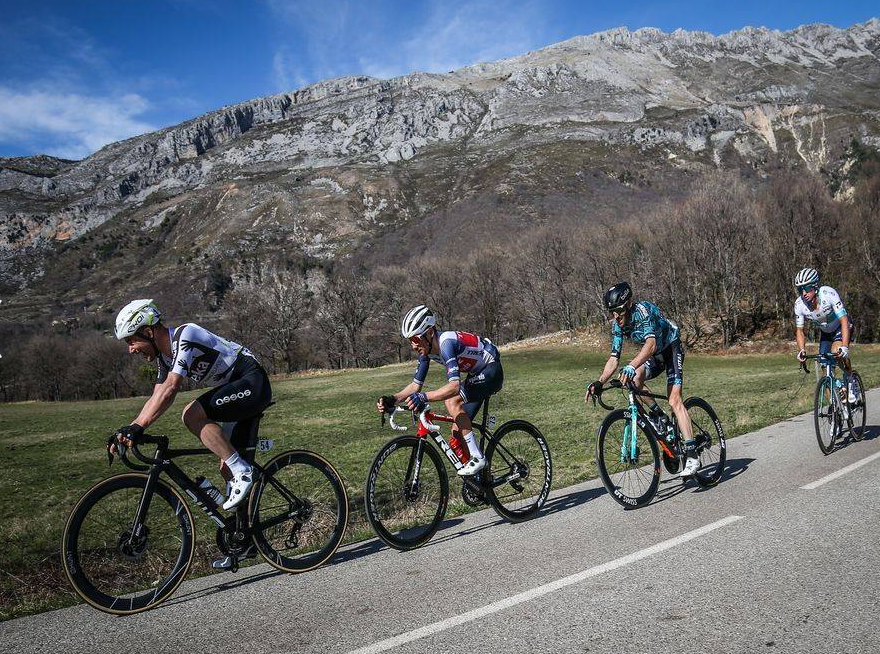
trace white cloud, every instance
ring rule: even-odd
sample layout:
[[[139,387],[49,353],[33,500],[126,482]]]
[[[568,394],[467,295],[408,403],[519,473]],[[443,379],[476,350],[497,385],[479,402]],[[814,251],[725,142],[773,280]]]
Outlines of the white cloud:
[[[338,0],[299,0],[292,2],[268,0],[268,5],[280,23],[288,28],[281,38],[289,34],[292,41],[277,48],[273,61],[273,76],[278,87],[288,91],[292,83],[299,85],[341,75],[364,74],[385,79],[418,71],[443,72],[472,64],[514,56],[549,43],[550,27],[537,1],[501,0],[464,0],[452,3],[436,0],[426,3],[423,11],[414,10],[394,13],[387,4],[379,7]],[[295,44],[304,61],[293,63],[289,48]]]
[[[87,156],[107,144],[154,130],[154,126],[139,118],[148,110],[149,104],[142,96],[133,93],[106,97],[89,96],[72,92],[55,92],[42,87],[19,89],[0,84],[0,142],[45,146],[44,152],[58,157],[78,159]]]
[[[286,92],[306,85],[310,82],[305,76],[300,73],[298,67],[294,65],[290,51],[286,48],[281,48],[274,53],[273,60],[273,77],[276,91],[281,92]]]
[[[521,3],[502,0],[472,0],[451,4],[434,1],[428,20],[413,37],[403,44],[401,60],[398,65],[402,75],[417,70],[429,72],[444,72],[476,63],[492,61],[518,55],[542,45],[541,38],[546,31],[546,24],[536,3]]]

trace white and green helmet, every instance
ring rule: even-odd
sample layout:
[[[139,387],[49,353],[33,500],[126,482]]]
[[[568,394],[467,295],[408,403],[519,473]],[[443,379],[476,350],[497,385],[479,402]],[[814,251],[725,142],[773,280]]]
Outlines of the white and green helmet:
[[[794,280],[794,285],[798,288],[815,284],[818,285],[820,277],[818,271],[813,268],[804,268],[797,274]]]
[[[161,316],[161,312],[153,299],[139,299],[129,303],[119,312],[116,318],[115,329],[116,338],[120,340],[133,335],[143,327],[152,326],[158,323]]]

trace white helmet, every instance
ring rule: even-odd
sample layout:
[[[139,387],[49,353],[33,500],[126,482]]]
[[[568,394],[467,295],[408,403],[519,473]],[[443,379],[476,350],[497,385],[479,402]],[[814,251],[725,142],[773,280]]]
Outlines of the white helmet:
[[[420,336],[425,333],[428,329],[436,324],[436,319],[434,314],[429,308],[424,305],[418,305],[407,313],[403,319],[401,328],[401,332],[404,338],[410,338],[414,336]]]
[[[139,299],[129,303],[119,312],[116,318],[115,331],[116,338],[120,340],[133,335],[141,328],[147,326],[152,326],[159,322],[161,315],[159,308],[152,299]]]
[[[794,280],[794,284],[796,287],[800,287],[819,283],[819,274],[817,270],[813,268],[803,268],[796,276]]]

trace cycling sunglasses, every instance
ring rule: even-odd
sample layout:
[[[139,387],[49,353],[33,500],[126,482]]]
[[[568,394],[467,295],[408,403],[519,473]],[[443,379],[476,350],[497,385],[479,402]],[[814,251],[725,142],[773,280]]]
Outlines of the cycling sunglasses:
[[[804,286],[800,286],[798,290],[802,296],[814,291],[818,290],[819,286],[820,285],[813,283]]]

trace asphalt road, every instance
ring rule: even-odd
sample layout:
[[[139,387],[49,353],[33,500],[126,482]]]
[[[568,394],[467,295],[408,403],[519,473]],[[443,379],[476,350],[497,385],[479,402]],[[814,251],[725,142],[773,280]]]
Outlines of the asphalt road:
[[[167,603],[145,614],[119,618],[80,606],[0,624],[0,649],[4,652],[276,652],[332,654],[354,652],[720,652],[880,652],[880,426],[880,389],[869,393],[868,433],[862,442],[846,442],[830,456],[822,456],[815,441],[811,416],[798,417],[728,442],[728,466],[721,483],[709,491],[668,479],[652,506],[626,512],[606,494],[598,480],[554,492],[541,516],[523,524],[506,524],[490,510],[447,521],[429,545],[406,554],[387,549],[374,540],[340,550],[330,565],[304,575],[288,576],[261,564],[236,574],[217,575],[185,583]]]

